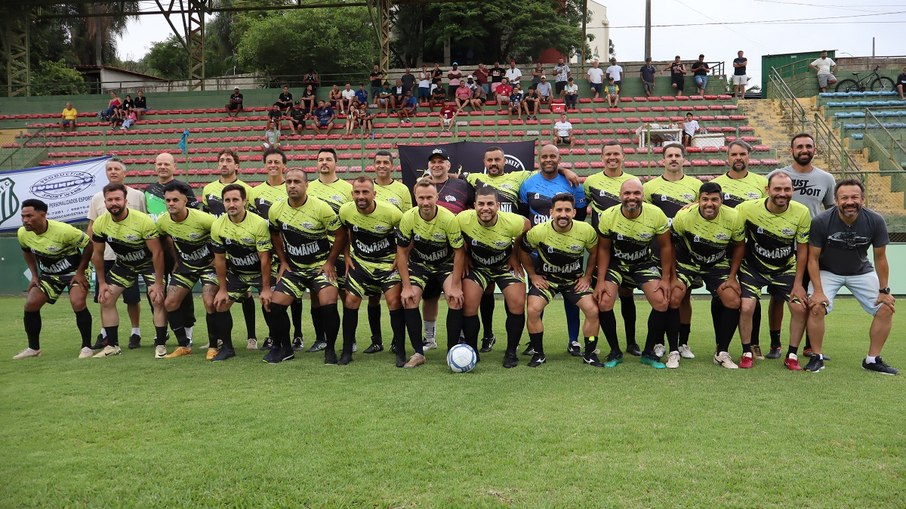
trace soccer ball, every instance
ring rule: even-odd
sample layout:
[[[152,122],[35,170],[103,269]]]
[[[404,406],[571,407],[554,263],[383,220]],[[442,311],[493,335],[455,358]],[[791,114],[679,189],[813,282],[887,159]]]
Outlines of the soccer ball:
[[[477,360],[477,355],[470,345],[463,344],[457,344],[451,348],[447,355],[447,363],[451,370],[456,373],[462,373],[471,371],[475,367]]]

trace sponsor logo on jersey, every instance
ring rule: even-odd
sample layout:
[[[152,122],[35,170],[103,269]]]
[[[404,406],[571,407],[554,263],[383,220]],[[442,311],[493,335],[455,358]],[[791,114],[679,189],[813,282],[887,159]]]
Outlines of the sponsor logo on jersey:
[[[384,238],[374,243],[365,243],[358,239],[355,239],[354,243],[355,243],[356,252],[360,252],[366,254],[371,254],[386,250],[391,247],[389,239]]]
[[[320,241],[315,241],[296,246],[288,243],[285,244],[286,253],[292,256],[304,257],[318,254],[322,250]]]
[[[134,234],[127,234],[124,239],[130,242],[136,242],[141,239],[138,236]]]
[[[72,268],[72,265],[68,259],[62,259],[51,265],[45,265],[42,263],[38,263],[42,273],[55,274],[70,272]]]
[[[715,237],[717,240],[726,241],[730,240],[730,236],[726,234],[721,232],[716,234]]]
[[[794,235],[795,231],[793,229],[789,228],[782,228],[781,231],[782,234],[787,236],[791,236]]]
[[[792,246],[780,247],[773,249],[767,249],[756,243],[753,248],[756,253],[766,258],[777,260],[781,260],[790,257],[793,252]]]
[[[231,264],[235,266],[244,267],[250,267],[255,265],[260,264],[260,260],[259,256],[257,252],[253,252],[241,257],[234,257],[230,259]]]

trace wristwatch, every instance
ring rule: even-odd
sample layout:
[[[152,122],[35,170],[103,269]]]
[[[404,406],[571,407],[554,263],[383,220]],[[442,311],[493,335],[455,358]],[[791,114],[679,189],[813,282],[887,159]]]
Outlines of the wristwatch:
[[[888,296],[891,292],[891,291],[890,287],[884,287],[886,288],[881,288],[879,291],[879,293],[884,294],[888,294]]]

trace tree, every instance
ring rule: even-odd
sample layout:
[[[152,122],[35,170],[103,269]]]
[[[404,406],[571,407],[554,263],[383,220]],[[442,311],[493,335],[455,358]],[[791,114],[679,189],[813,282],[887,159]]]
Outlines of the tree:
[[[45,60],[40,62],[38,69],[34,72],[31,81],[31,93],[36,96],[57,95],[75,95],[87,93],[87,86],[83,77],[79,72],[71,68],[63,59],[56,61]]]
[[[185,79],[188,74],[188,55],[185,49],[175,35],[171,35],[164,41],[154,43],[142,61],[154,74],[167,79]]]
[[[128,11],[135,11],[139,9],[139,1],[121,1],[116,3],[80,4],[74,4],[71,8],[71,14],[84,16],[66,20],[71,36],[73,50],[79,63],[83,65],[103,65],[114,60],[116,55],[115,38],[125,30],[129,17],[117,13]],[[88,16],[93,14],[102,16]]]

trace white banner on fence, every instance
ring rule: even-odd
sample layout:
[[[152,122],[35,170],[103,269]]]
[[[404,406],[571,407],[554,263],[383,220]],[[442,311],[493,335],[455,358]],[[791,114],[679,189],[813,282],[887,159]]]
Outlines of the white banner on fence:
[[[21,201],[32,198],[38,199],[48,204],[48,218],[65,222],[74,222],[85,221],[92,196],[101,190],[106,183],[105,164],[109,157],[101,157],[68,164],[31,168],[0,173],[0,231],[10,231],[18,229],[22,225],[20,211]]]

